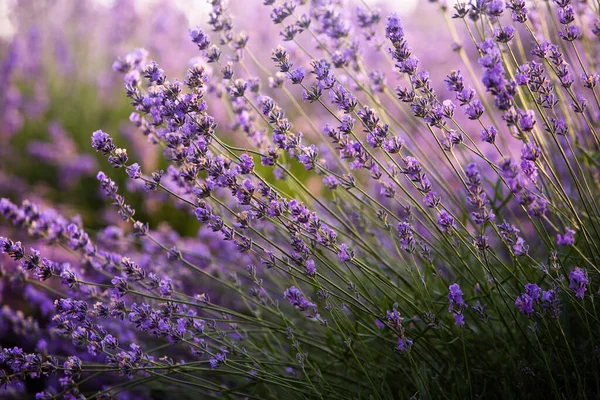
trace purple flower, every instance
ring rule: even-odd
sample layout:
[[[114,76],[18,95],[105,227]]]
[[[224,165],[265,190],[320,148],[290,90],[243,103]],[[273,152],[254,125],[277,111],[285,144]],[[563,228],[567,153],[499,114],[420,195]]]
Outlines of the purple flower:
[[[575,100],[571,102],[571,106],[574,112],[582,114],[586,110],[587,106],[587,99],[579,93],[576,97],[576,100]]]
[[[476,120],[480,118],[483,114],[484,110],[484,108],[482,104],[479,100],[473,100],[466,106],[465,111],[465,115],[471,120]]]
[[[559,318],[561,311],[561,306],[559,294],[559,287],[554,287],[554,288],[543,292],[541,297],[542,301],[542,307],[545,312],[549,314],[553,318]]]
[[[534,299],[530,298],[532,297],[525,293],[523,293],[516,298],[515,305],[518,307],[519,311],[528,317],[532,316],[534,312]]]
[[[409,252],[410,253],[414,251],[415,245],[415,240],[412,231],[411,225],[407,222],[401,221],[397,226],[397,230],[399,235],[401,248]]]
[[[316,270],[315,263],[313,259],[309,259],[306,263],[306,274],[311,277],[314,277],[316,274]]]
[[[65,374],[69,376],[79,376],[79,375],[82,371],[82,363],[80,359],[76,356],[69,356],[65,362],[64,361],[63,367],[65,370]]]
[[[5,254],[6,254],[12,258],[17,261],[21,259],[25,256],[25,252],[22,246],[21,242],[14,242],[10,239],[4,237],[0,237],[0,251]]]
[[[399,17],[395,12],[388,17],[385,30],[386,34],[386,38],[390,40],[392,43],[396,42],[400,42],[403,40],[404,34],[402,23]]]
[[[529,249],[529,246],[525,244],[525,242],[523,238],[518,236],[513,246],[513,250],[516,256],[523,256],[527,254]]]
[[[460,70],[456,70],[447,75],[445,80],[446,86],[448,91],[453,92],[459,93],[465,89],[463,76],[461,74]]]
[[[127,163],[128,159],[127,151],[126,150],[121,148],[118,148],[114,150],[114,152],[108,157],[108,161],[113,167],[114,168],[122,168]]]
[[[357,102],[356,98],[341,85],[337,85],[337,87],[329,92],[331,102],[337,106],[339,110],[341,110],[348,114],[352,113],[357,106]]]
[[[247,154],[243,154],[239,157],[241,172],[243,174],[251,174],[254,170],[254,162],[252,158]]]
[[[403,353],[407,351],[411,348],[413,344],[412,340],[407,338],[399,337],[397,343],[396,350],[401,353]]]
[[[350,250],[347,244],[343,243],[339,247],[338,257],[340,261],[345,262],[351,260],[354,256],[354,254],[352,250]]]
[[[141,176],[141,169],[138,163],[135,163],[125,168],[128,175],[131,179],[139,179]]]
[[[189,35],[193,43],[197,44],[199,49],[203,50],[207,49],[210,44],[210,42],[209,38],[202,29],[198,26],[194,28],[189,30]]]
[[[463,308],[467,306],[463,299],[463,294],[460,287],[457,283],[455,283],[449,286],[449,290],[448,299],[450,303],[449,308],[449,312],[456,308]]]
[[[134,220],[134,212],[113,180],[100,171],[97,176],[103,192],[116,207],[124,223],[95,231],[96,244],[83,229],[80,216],[65,218],[25,201],[21,207],[0,199],[0,211],[14,226],[0,229],[23,240],[28,233],[34,246],[64,245],[73,255],[58,249],[58,263],[45,258],[36,249],[26,253],[22,244],[0,236],[0,295],[23,296],[0,303],[0,337],[23,339],[24,348],[62,357],[57,368],[44,356],[0,347],[0,386],[8,384],[18,398],[23,380],[56,371],[59,376],[39,380],[41,398],[80,396],[170,369],[177,375],[199,364],[198,375],[227,384],[227,374],[236,369],[262,394],[265,375],[312,395],[311,388],[301,382],[305,366],[318,382],[328,380],[327,353],[352,349],[352,341],[364,339],[365,355],[388,344],[395,352],[409,354],[416,338],[433,339],[453,322],[462,332],[469,312],[470,326],[484,336],[468,343],[472,350],[489,342],[483,322],[493,328],[508,310],[535,328],[542,318],[561,316],[560,290],[569,290],[571,299],[584,299],[593,278],[573,260],[592,258],[593,247],[563,248],[562,258],[533,228],[558,226],[556,246],[573,246],[580,237],[569,226],[570,197],[578,195],[576,176],[594,176],[593,166],[586,162],[574,177],[557,163],[561,157],[592,159],[597,108],[591,102],[600,78],[589,59],[581,61],[591,69],[576,71],[566,62],[593,42],[575,44],[563,55],[563,47],[544,41],[538,21],[552,17],[562,25],[546,32],[551,40],[578,40],[584,33],[600,35],[600,20],[594,23],[593,11],[570,0],[557,0],[546,9],[526,0],[455,0],[455,16],[480,36],[481,44],[455,43],[446,47],[478,61],[479,73],[470,70],[468,79],[453,65],[445,79],[446,94],[437,94],[439,78],[425,70],[408,43],[401,19],[394,13],[385,21],[385,36],[393,68],[405,81],[392,90],[391,70],[384,70],[381,18],[378,10],[358,10],[352,27],[342,0],[264,0],[283,40],[305,40],[315,58],[309,62],[296,45],[292,53],[279,46],[269,54],[276,70],[264,76],[262,66],[246,69],[247,58],[257,61],[247,47],[248,35],[236,28],[226,0],[211,0],[207,21],[215,35],[196,27],[188,34],[201,56],[191,61],[182,80],[164,74],[176,66],[147,61],[147,52],[138,49],[112,64],[125,81],[124,91],[134,110],[129,120],[162,160],[132,150],[147,164],[161,165],[166,170],[145,171],[101,129],[91,134],[92,147],[128,176],[126,188],[136,193],[144,189],[154,192],[135,196],[148,223]],[[3,63],[0,72],[6,96],[0,98],[0,128],[28,111],[27,64],[40,52],[27,48],[14,79]],[[540,267],[546,277],[517,268],[514,273],[527,285],[514,291],[514,280],[496,279],[486,274],[520,263],[526,269],[550,251],[550,259]],[[520,34],[541,44],[524,43],[528,53],[509,71],[505,52],[518,34],[507,20],[510,11]],[[453,349],[440,345],[434,357],[415,357],[416,366],[425,372],[441,368]],[[271,358],[268,329],[287,331],[286,354]],[[49,159],[76,153],[75,141],[56,141],[54,148],[36,148]],[[574,149],[563,154],[546,153],[546,139],[530,140],[533,130]],[[343,335],[336,311],[349,323],[366,323],[363,336]],[[103,365],[114,372],[85,388],[77,382]],[[434,304],[418,300],[419,289],[402,283],[412,275],[426,285]],[[413,137],[421,123],[444,150],[436,158],[426,137]],[[404,113],[397,115],[376,97],[396,94]],[[339,395],[362,397],[369,385],[339,386]],[[0,172],[0,192],[17,180],[10,165]],[[163,204],[185,215],[168,226],[160,209]],[[279,87],[292,96],[282,104],[264,94]],[[515,323],[504,325],[521,349],[526,342]],[[509,293],[514,302],[507,311],[491,297]],[[156,37],[149,38],[154,52],[174,42]],[[284,314],[279,322],[268,316],[278,299]],[[576,229],[595,223],[591,215],[574,208],[583,221]],[[482,85],[493,99],[490,109],[474,85]],[[102,209],[83,213],[85,220],[105,219]],[[570,268],[568,289],[557,273],[566,264]],[[479,150],[471,141],[481,129],[481,140],[492,145]],[[179,344],[151,354],[144,353],[163,342]],[[299,132],[328,122],[321,135]],[[64,346],[44,329],[49,321],[53,331],[65,338]],[[475,356],[473,370],[485,375],[485,363]],[[300,94],[310,104],[291,112]],[[438,316],[440,295],[450,315]],[[9,187],[11,196],[24,197],[28,191]],[[465,279],[470,305],[456,281]],[[59,169],[68,178],[80,165]],[[575,323],[569,340],[576,339],[581,328]],[[566,347],[559,346],[556,358],[568,356]],[[248,275],[238,277],[239,265],[247,265]],[[270,32],[254,31],[265,44]],[[518,95],[528,92],[531,101],[524,105]],[[237,318],[249,312],[269,318]],[[246,141],[249,150],[229,146]],[[455,187],[458,181],[468,189],[463,194]],[[194,282],[198,273],[213,279]],[[498,224],[495,213],[511,219]],[[412,366],[403,362],[396,369],[406,371]],[[469,149],[479,161],[469,164]],[[441,377],[441,384],[452,384],[452,378]],[[451,7],[438,1],[443,13]],[[156,56],[169,60],[171,51]],[[329,314],[329,324],[317,311]],[[396,394],[408,394],[411,384]],[[384,381],[382,397],[390,390]],[[142,388],[141,397],[154,394]],[[315,337],[318,351],[308,342]],[[561,372],[557,363],[549,373]],[[433,53],[443,48],[434,42]]]
[[[219,365],[224,364],[226,360],[226,356],[228,352],[228,350],[224,348],[220,348],[218,353],[215,354],[215,356],[210,358],[209,360],[209,364],[211,368],[212,369],[216,369]]]
[[[455,325],[460,326],[462,326],[461,327],[465,325],[464,316],[463,314],[456,314],[455,312],[454,316],[455,320]]]
[[[525,291],[535,302],[539,299],[541,291],[540,287],[536,284],[532,283],[529,283],[525,285]]]
[[[159,284],[158,291],[160,296],[166,298],[170,297],[173,291],[173,289],[172,280],[166,277],[162,279],[161,279]]]
[[[111,153],[116,148],[112,142],[112,138],[106,133],[101,130],[98,130],[92,133],[92,147],[97,151],[101,151],[105,155]]]
[[[280,24],[289,16],[294,12],[296,5],[292,3],[286,2],[281,6],[274,7],[270,15],[272,20],[276,24]]]
[[[580,38],[582,33],[581,34],[581,30],[578,26],[574,25],[569,25],[564,28],[564,30],[559,32],[558,35],[564,40],[570,42],[574,41]]]
[[[127,282],[124,278],[120,277],[116,277],[111,280],[112,285],[114,286],[113,295],[117,298],[123,297],[129,290],[129,287]]]
[[[297,309],[301,311],[305,311],[310,308],[316,308],[316,304],[311,302],[305,298],[301,291],[294,286],[292,286],[284,291],[284,296],[289,302],[293,306]]]
[[[574,244],[575,238],[574,236],[576,232],[568,227],[565,228],[565,233],[563,234],[557,234],[557,239],[556,244],[559,246],[570,246]]]
[[[600,75],[595,72],[592,72],[588,74],[582,73],[581,77],[583,82],[584,86],[589,89],[594,89],[597,85],[600,80]]]
[[[509,25],[504,27],[494,29],[494,35],[496,40],[501,43],[506,43],[510,42],[513,38],[516,31],[515,28]]]
[[[487,9],[487,13],[489,16],[496,17],[500,17],[502,14],[504,10],[505,6],[503,0],[491,0],[488,2]]]
[[[563,7],[562,7],[557,10],[557,13],[559,18],[559,22],[563,25],[568,25],[575,21],[574,11],[572,6],[571,5],[567,5]]]
[[[305,76],[304,69],[301,67],[289,72],[287,76],[293,84],[299,84],[303,81]]]
[[[76,276],[75,275],[72,271],[68,270],[64,270],[60,275],[62,279],[61,278],[61,283],[66,286],[73,288],[77,282]]]
[[[481,133],[481,137],[482,141],[492,144],[496,143],[495,142],[495,139],[498,133],[494,126],[490,126],[490,127],[486,129],[486,128],[482,129]]]
[[[463,300],[463,294],[458,284],[456,283],[449,286],[449,291],[448,298],[449,304],[448,311],[454,313],[455,323],[458,326],[463,326],[464,324],[463,310],[467,307],[467,303]]]
[[[151,63],[147,65],[144,69],[144,77],[151,82],[156,83],[160,85],[165,83],[166,77],[164,74],[164,70],[160,68],[156,62],[152,61]]]
[[[525,284],[525,292],[519,295],[516,300],[515,303],[521,313],[525,315],[529,318],[534,314],[534,305],[539,301],[542,291],[540,287],[536,284],[532,283]]]
[[[306,170],[310,170],[314,169],[316,162],[318,154],[317,148],[314,144],[310,144],[312,145],[306,147],[302,146],[300,148],[301,153],[297,157],[299,161],[303,164]]]
[[[576,298],[583,299],[584,293],[588,290],[587,286],[589,282],[587,276],[587,270],[577,267],[570,271],[569,277],[570,281],[570,289],[575,291]]]
[[[550,121],[550,126],[545,128],[549,131],[554,132],[560,136],[566,136],[568,132],[568,126],[566,122],[563,117],[556,118],[552,117]]]
[[[536,122],[534,112],[531,110],[524,111],[519,109],[517,110],[518,120],[518,124],[520,129],[526,132],[533,130]]]
[[[507,8],[512,10],[512,17],[513,21],[521,23],[527,22],[528,18],[528,10],[526,6],[525,0],[507,0]]]
[[[438,213],[437,223],[441,230],[445,233],[451,233],[455,229],[456,225],[454,218],[447,212],[445,210],[441,210],[439,214]]]
[[[521,151],[521,158],[530,161],[535,161],[539,158],[541,154],[541,150],[538,146],[531,142],[528,142],[528,143],[524,145]]]
[[[330,175],[328,175],[323,178],[323,183],[328,189],[332,190],[336,188],[339,184],[340,183],[338,179],[334,176]]]

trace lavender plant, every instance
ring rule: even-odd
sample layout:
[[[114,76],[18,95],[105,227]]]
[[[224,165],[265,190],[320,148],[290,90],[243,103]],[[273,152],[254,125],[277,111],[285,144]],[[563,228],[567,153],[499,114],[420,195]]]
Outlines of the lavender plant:
[[[164,167],[145,170],[141,159],[100,128],[91,134],[91,147],[106,158],[97,183],[122,222],[94,232],[86,230],[79,218],[27,200],[19,204],[3,197],[0,208],[13,236],[0,238],[0,249],[7,259],[2,271],[0,382],[4,395],[42,398],[196,398],[203,396],[234,398],[592,398],[600,395],[598,332],[600,327],[595,301],[600,237],[598,136],[600,101],[596,92],[600,4],[592,1],[475,0],[421,5],[445,26],[452,67],[446,71],[420,60],[433,44],[414,43],[399,15],[335,0],[264,1],[263,9],[280,33],[269,58],[256,53],[266,42],[235,28],[235,9],[221,0],[212,0],[207,29],[191,28],[188,38],[198,49],[184,77],[171,79],[142,47],[118,58],[111,67],[121,75],[132,110],[129,120],[140,136],[161,151]],[[130,201],[141,193],[143,198],[173,205],[163,223],[149,222]],[[187,235],[172,228],[179,220],[192,221],[199,233]],[[115,182],[117,174],[128,179],[126,191]],[[32,152],[42,154],[46,148],[32,142]]]

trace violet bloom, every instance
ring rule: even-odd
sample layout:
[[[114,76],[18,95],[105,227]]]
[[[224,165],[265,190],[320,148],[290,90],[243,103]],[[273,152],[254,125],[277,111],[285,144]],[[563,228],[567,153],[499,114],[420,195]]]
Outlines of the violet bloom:
[[[316,274],[316,270],[315,263],[313,259],[309,259],[306,263],[306,274],[311,277],[314,277]]]
[[[449,286],[449,290],[448,299],[449,303],[448,312],[452,312],[454,314],[455,322],[456,326],[464,326],[465,322],[464,321],[463,310],[467,307],[467,303],[464,301],[462,292],[459,285],[456,283]]]
[[[138,163],[135,163],[125,168],[128,175],[131,179],[139,179],[141,176],[141,169]]]
[[[494,33],[495,38],[498,42],[502,43],[506,43],[510,42],[513,38],[516,31],[515,28],[509,25],[504,27],[499,28],[495,28]]]
[[[402,323],[403,319],[398,311],[394,308],[392,310],[388,310],[386,314],[386,319],[388,323],[388,325],[394,329],[399,332],[403,332],[404,330]]]
[[[533,307],[535,302],[534,301],[528,294],[524,293],[517,297],[515,304],[518,307],[519,311],[528,317],[532,316],[534,312],[534,308]]]
[[[206,35],[204,31],[198,26],[194,28],[189,30],[189,35],[192,40],[193,43],[197,44],[199,49],[203,50],[207,49],[210,44],[210,41],[208,35]]]
[[[354,255],[353,251],[349,249],[347,244],[344,243],[339,246],[338,258],[343,262],[351,260],[354,256]]]
[[[0,252],[4,253],[12,258],[17,261],[21,259],[25,256],[25,252],[22,246],[21,242],[14,242],[10,239],[4,237],[0,237]]]
[[[116,148],[112,142],[112,139],[109,134],[106,133],[101,130],[98,130],[92,133],[92,147],[97,151],[101,151],[105,155],[109,154],[116,149]]]
[[[287,73],[287,76],[293,84],[300,84],[304,80],[305,74],[304,69],[301,67],[298,68],[293,70]]]
[[[357,101],[355,97],[341,85],[337,85],[337,87],[329,92],[331,102],[337,106],[339,110],[343,111],[348,114],[353,112],[357,105]]]
[[[129,286],[127,282],[124,278],[120,277],[116,277],[111,280],[111,282],[114,287],[113,292],[113,296],[116,298],[120,298],[124,296],[129,290]]]
[[[588,284],[589,282],[587,276],[587,270],[577,267],[571,271],[569,275],[570,283],[570,289],[575,291],[576,298],[583,299],[584,295],[588,288]]]
[[[243,154],[239,157],[241,172],[243,174],[251,174],[254,170],[254,162],[252,158],[252,157],[247,154]]]
[[[220,348],[220,350],[215,356],[210,358],[209,360],[209,364],[211,368],[211,369],[215,369],[220,365],[225,363],[226,359],[226,355],[228,352],[228,350],[224,348]]]
[[[114,150],[114,152],[108,157],[108,161],[113,167],[114,168],[122,168],[127,163],[128,159],[128,157],[126,149],[118,148]]]
[[[494,127],[495,126],[490,126],[490,127],[486,129],[482,129],[481,134],[481,140],[488,143],[493,144],[495,143],[495,140],[498,132],[497,131]]]
[[[387,325],[395,331],[398,335],[398,343],[395,349],[399,352],[403,353],[409,350],[413,343],[413,341],[405,336],[405,329],[402,323],[403,319],[398,311],[394,308],[387,311],[386,316]],[[376,321],[376,325],[381,329],[386,325],[378,319]]]
[[[311,302],[303,295],[301,291],[294,286],[292,286],[284,291],[284,297],[289,301],[292,306],[301,311],[305,311],[310,308],[316,308],[316,304]]]
[[[513,250],[516,256],[523,256],[527,254],[529,249],[529,246],[525,244],[525,240],[521,237],[517,237],[515,244],[513,246]]]
[[[413,343],[414,342],[410,339],[402,337],[399,337],[397,343],[396,350],[401,353],[403,353],[407,351],[412,347]]]
[[[525,0],[508,0],[506,7],[512,10],[512,17],[513,21],[521,23],[525,23],[528,19],[528,9],[526,8],[526,4]]]
[[[441,230],[445,233],[450,233],[455,229],[456,225],[454,218],[447,212],[445,210],[441,210],[439,214],[437,219],[437,223]]]
[[[518,120],[518,124],[520,129],[526,132],[533,130],[536,122],[534,112],[531,110],[524,111],[522,110],[517,110]]]
[[[337,188],[337,187],[340,183],[338,179],[334,176],[330,175],[328,175],[323,178],[323,183],[328,189],[332,190]]]
[[[543,310],[547,313],[553,318],[559,318],[561,311],[561,306],[559,294],[559,287],[554,288],[543,292],[541,297],[542,301],[542,306]]]
[[[395,12],[388,17],[385,31],[386,33],[386,38],[390,40],[393,43],[403,41],[404,33],[401,20]]]
[[[506,243],[506,244],[511,246],[516,256],[523,256],[528,253],[529,247],[525,242],[523,238],[519,236],[519,229],[505,221],[501,224],[497,225],[500,232],[502,238]]]
[[[166,298],[170,297],[173,291],[173,289],[172,280],[166,277],[162,279],[161,279],[159,284],[158,291],[160,296],[164,298]]]
[[[581,74],[581,78],[583,82],[584,87],[588,88],[589,89],[594,89],[597,85],[600,80],[600,75],[595,72],[592,72],[588,74],[584,73]]]
[[[67,361],[64,362],[63,367],[65,371],[65,375],[69,376],[72,375],[78,376],[81,373],[82,369],[82,363],[80,359],[76,356],[69,356],[67,360]]]
[[[521,313],[525,315],[529,318],[534,314],[534,306],[538,301],[540,297],[541,291],[540,287],[538,285],[531,283],[525,284],[525,292],[519,295],[516,300],[515,304]]]
[[[525,285],[525,291],[530,297],[536,301],[540,298],[541,291],[540,287],[536,284],[532,283],[529,283]]]
[[[411,253],[414,251],[415,243],[414,235],[413,234],[411,225],[407,222],[401,221],[397,226],[397,230],[399,235],[401,248]]]
[[[478,100],[474,100],[467,104],[465,108],[465,113],[470,120],[476,120],[480,118],[483,114],[484,112],[484,107],[480,101]]]
[[[580,38],[582,34],[581,30],[578,26],[574,25],[568,25],[564,30],[558,33],[559,37],[560,37],[564,40],[570,42],[574,41]]]
[[[570,246],[574,244],[575,238],[574,236],[576,232],[568,227],[565,228],[565,233],[563,234],[557,234],[557,239],[556,244],[559,246]]]

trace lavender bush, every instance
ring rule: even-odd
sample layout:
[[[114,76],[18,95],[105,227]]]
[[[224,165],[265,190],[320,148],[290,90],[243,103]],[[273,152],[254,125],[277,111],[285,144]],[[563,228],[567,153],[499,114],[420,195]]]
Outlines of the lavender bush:
[[[246,12],[221,0],[212,0],[206,27],[189,29],[189,41],[196,47],[183,77],[171,79],[149,51],[139,47],[113,61],[112,70],[122,75],[123,95],[131,104],[129,122],[143,140],[124,141],[101,124],[91,135],[91,146],[103,161],[68,146],[69,135],[53,125],[52,143],[29,142],[30,153],[63,166],[62,174],[80,174],[98,166],[97,183],[119,222],[90,230],[63,204],[1,198],[0,209],[3,217],[0,329],[0,397],[15,398],[258,398],[595,398],[600,396],[600,327],[595,300],[600,253],[599,168],[599,76],[593,69],[599,62],[600,3],[592,1],[479,0],[420,4],[423,21],[406,24],[396,13],[340,0],[264,0],[253,24],[271,18],[277,39],[262,25],[247,33],[233,23]],[[149,144],[160,153],[163,160],[148,168]]]

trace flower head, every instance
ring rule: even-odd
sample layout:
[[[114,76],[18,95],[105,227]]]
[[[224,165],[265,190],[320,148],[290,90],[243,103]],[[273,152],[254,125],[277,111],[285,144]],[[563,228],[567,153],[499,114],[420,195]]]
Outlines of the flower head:
[[[588,288],[588,283],[587,270],[577,267],[570,271],[569,275],[570,285],[570,289],[574,291],[576,298],[583,299],[584,295]]]

